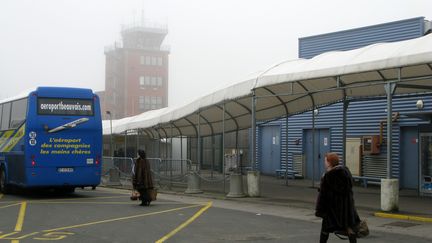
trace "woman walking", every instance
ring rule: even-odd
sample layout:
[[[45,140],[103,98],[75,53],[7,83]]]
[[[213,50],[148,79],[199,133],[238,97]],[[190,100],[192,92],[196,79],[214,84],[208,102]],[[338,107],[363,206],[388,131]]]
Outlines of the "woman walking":
[[[150,168],[150,164],[146,158],[146,154],[144,150],[138,150],[138,154],[139,156],[136,162],[134,169],[133,179],[132,181],[134,190],[137,190],[140,194],[139,198],[141,201],[141,206],[150,206],[151,198],[149,194],[149,190],[153,188],[153,183],[152,176]]]
[[[352,187],[352,175],[347,167],[339,164],[339,156],[335,153],[327,153],[324,160],[326,172],[322,177],[316,207],[316,211],[315,215],[322,218],[322,224],[320,236],[320,243],[326,243],[329,237],[329,233],[336,232],[347,234],[350,243],[356,243],[356,233],[352,230],[359,224],[360,219],[355,208]]]

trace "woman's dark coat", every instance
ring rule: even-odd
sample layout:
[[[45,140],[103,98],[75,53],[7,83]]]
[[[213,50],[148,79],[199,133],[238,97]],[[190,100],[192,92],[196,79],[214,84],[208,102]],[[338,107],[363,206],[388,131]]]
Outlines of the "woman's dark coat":
[[[353,229],[360,221],[359,217],[356,211],[353,197],[352,184],[353,183],[351,174],[348,168],[342,165],[339,165],[326,172],[322,178],[316,206],[316,216],[323,218],[323,231],[327,232],[346,231],[348,227]]]
[[[153,188],[153,183],[152,176],[150,168],[150,165],[147,159],[144,159],[140,157],[136,160],[135,168],[134,166],[134,172],[132,180],[133,185],[134,189],[138,190],[142,196],[147,195],[147,190]]]

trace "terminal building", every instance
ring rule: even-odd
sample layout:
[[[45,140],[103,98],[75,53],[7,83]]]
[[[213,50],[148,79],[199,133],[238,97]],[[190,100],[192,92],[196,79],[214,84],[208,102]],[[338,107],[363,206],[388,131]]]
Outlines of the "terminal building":
[[[350,168],[354,176],[371,178],[370,183],[386,177],[386,114],[387,102],[385,97],[378,97],[371,99],[356,99],[317,108],[312,111],[291,116],[280,120],[259,124],[257,160],[262,173],[272,175],[279,170],[285,170],[287,164],[289,170],[294,170],[303,178],[319,180],[320,176],[324,172],[323,157],[327,151],[337,152]],[[425,93],[393,97],[392,155],[391,176],[399,179],[401,188],[418,190],[422,192],[432,192],[432,94],[430,89],[425,87]],[[431,33],[431,22],[421,17],[331,33],[299,38],[299,58],[317,58],[325,52],[350,50],[378,43],[400,41],[417,38]],[[343,154],[343,109],[347,109],[346,124],[346,155]],[[316,144],[313,150],[312,140]],[[313,116],[315,120],[313,133]],[[286,127],[288,123],[288,134]]]
[[[299,38],[299,59],[285,62],[271,68],[272,72],[264,73],[202,97],[184,107],[170,107],[165,110],[152,112],[132,118],[134,124],[128,124],[128,120],[120,120],[113,131],[125,138],[114,147],[134,152],[141,144],[151,153],[151,157],[157,160],[175,162],[174,144],[169,138],[180,137],[180,159],[186,159],[197,168],[214,173],[224,174],[232,168],[234,172],[244,173],[248,169],[257,170],[264,175],[275,176],[288,171],[293,172],[296,178],[304,178],[317,183],[324,170],[323,158],[326,152],[337,152],[356,178],[366,184],[379,183],[381,179],[398,178],[402,189],[410,189],[432,196],[432,90],[430,84],[432,69],[430,61],[430,44],[431,22],[421,17],[398,21],[307,37]],[[397,95],[390,95],[393,104],[389,106],[385,94],[384,87],[395,81],[402,81],[395,85]],[[124,116],[131,116],[134,108],[119,102],[112,102],[125,111]],[[391,137],[391,158],[387,154],[387,140]],[[319,93],[318,106],[314,102],[313,93]],[[413,55],[428,56],[421,60],[409,57]],[[105,134],[109,134],[108,129],[113,127],[105,122]],[[387,127],[391,127],[391,136],[387,134]],[[115,98],[113,94],[105,96]],[[387,163],[388,156],[392,163]],[[256,124],[256,132],[252,132]]]

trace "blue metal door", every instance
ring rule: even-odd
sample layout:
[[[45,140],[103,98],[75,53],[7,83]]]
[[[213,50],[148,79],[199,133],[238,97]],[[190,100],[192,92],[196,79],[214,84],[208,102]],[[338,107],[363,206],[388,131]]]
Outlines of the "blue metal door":
[[[321,176],[325,172],[324,161],[324,154],[330,151],[330,142],[329,129],[315,129],[315,149],[313,149],[312,138],[313,133],[311,129],[304,131],[304,136],[305,140],[304,146],[306,157],[306,178],[310,179],[314,178],[318,182]]]
[[[261,173],[269,175],[275,175],[275,171],[280,168],[280,126],[262,126],[261,129],[261,157],[260,155]]]
[[[418,189],[418,185],[419,179],[418,177],[419,173],[419,167],[418,148],[418,127],[401,127],[401,135],[400,146],[401,150],[400,163],[400,178],[401,188],[408,189]]]

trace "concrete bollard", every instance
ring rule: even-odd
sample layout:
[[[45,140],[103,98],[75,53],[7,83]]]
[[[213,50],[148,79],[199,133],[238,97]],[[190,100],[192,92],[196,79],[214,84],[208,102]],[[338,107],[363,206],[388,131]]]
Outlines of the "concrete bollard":
[[[260,195],[260,182],[259,184],[260,178],[260,172],[258,171],[248,171],[247,176],[248,195],[250,197],[259,197]]]
[[[396,211],[400,208],[398,208],[399,198],[399,184],[398,179],[382,179],[381,182],[381,210],[384,211]]]
[[[243,192],[243,181],[242,176],[243,175],[234,173],[230,175],[230,191],[227,195],[227,197],[237,198],[241,197],[245,197],[245,195]]]
[[[199,174],[192,172],[194,173],[189,173],[188,178],[188,187],[185,192],[187,194],[194,194],[203,193],[203,192],[200,188],[200,179],[198,175]]]

